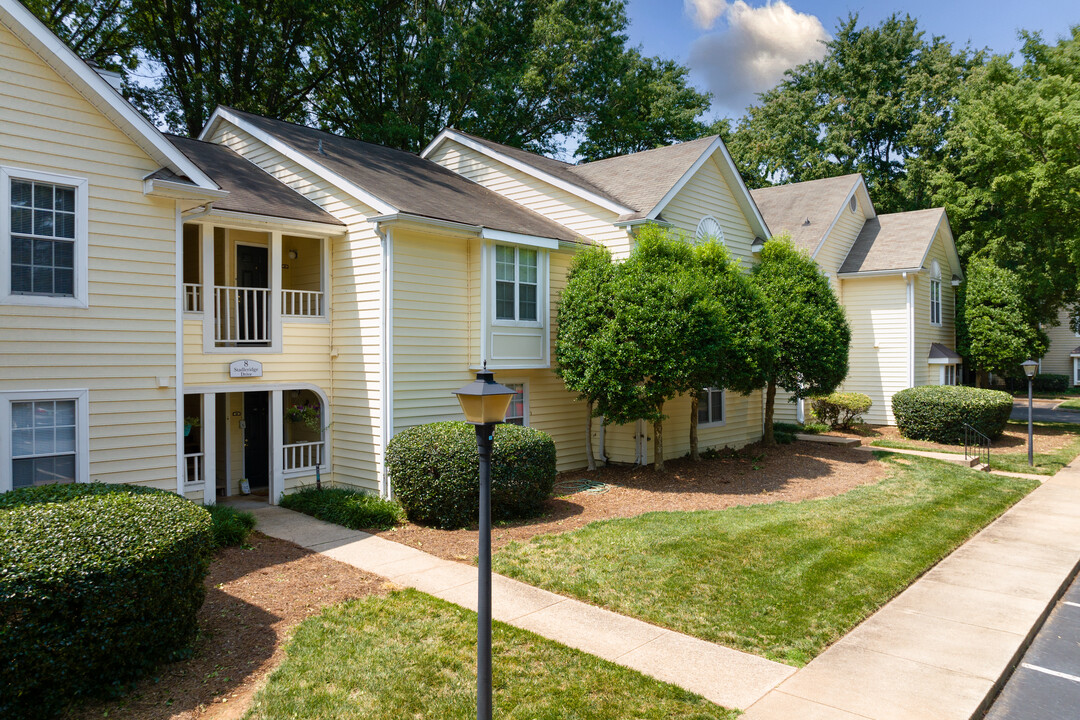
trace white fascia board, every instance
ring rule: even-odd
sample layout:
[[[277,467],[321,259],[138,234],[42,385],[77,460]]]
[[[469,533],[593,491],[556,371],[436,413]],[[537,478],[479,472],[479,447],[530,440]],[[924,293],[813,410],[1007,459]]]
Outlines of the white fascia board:
[[[369,217],[368,221],[379,226],[387,226],[398,224],[432,227],[447,230],[454,231],[472,236],[479,236],[482,226],[440,219],[407,213],[394,212],[387,214]]]
[[[256,226],[261,230],[274,229],[285,231],[313,234],[321,237],[326,235],[335,236],[343,235],[347,232],[347,228],[341,225],[299,220],[238,211],[225,210],[214,208],[211,212],[204,216],[208,220],[219,220],[226,224],[240,224]]]
[[[372,208],[377,212],[384,215],[396,213],[397,209],[355,183],[330,170],[310,157],[249,123],[227,109],[219,106],[215,110],[198,138],[203,141],[217,125],[219,121],[224,120],[242,130],[272,149],[339,188]]]
[[[961,361],[947,358],[928,358],[927,363],[931,365],[952,365],[959,364]]]
[[[771,234],[765,221],[751,195],[741,175],[738,171],[722,138],[717,137],[680,179],[648,214],[647,219],[656,219],[669,202],[675,197],[701,167],[719,151],[723,158],[723,162],[718,164],[721,173],[730,185],[734,185],[736,189],[734,193],[736,201],[742,207],[744,215],[748,215],[752,225],[756,224],[755,232],[762,238],[769,238]]]
[[[160,131],[125,99],[106,81],[17,0],[0,0],[0,23],[4,24],[103,114],[151,157],[176,172],[188,177],[199,186],[208,189],[217,189],[217,185],[164,136]]]
[[[219,189],[205,188],[188,183],[159,179],[144,179],[143,184],[143,191],[145,195],[182,200],[215,200],[228,196],[230,192]]]
[[[946,250],[949,256],[950,263],[953,267],[954,274],[963,280],[965,276],[961,264],[955,244],[955,240],[951,230],[951,224],[948,219],[947,211],[942,209],[942,217],[938,229],[944,229],[946,236]],[[927,253],[930,251],[928,247]]]
[[[611,223],[616,227],[631,229],[641,225],[652,224],[662,227],[673,227],[672,223],[656,218],[654,219],[644,218],[625,221],[620,221]]]
[[[837,273],[837,277],[843,279],[852,279],[878,277],[895,275],[900,276],[919,274],[927,271],[923,268],[919,267],[905,269],[885,270],[839,273]]]
[[[559,248],[559,240],[551,238],[522,234],[512,232],[483,228],[481,231],[481,238],[495,241],[541,248],[545,249],[554,250]]]
[[[610,200],[585,189],[579,185],[569,182],[545,172],[527,163],[518,160],[465,136],[450,128],[445,128],[425,149],[421,155],[425,159],[443,142],[449,139],[528,175],[610,211],[623,215],[636,212],[635,210]]]

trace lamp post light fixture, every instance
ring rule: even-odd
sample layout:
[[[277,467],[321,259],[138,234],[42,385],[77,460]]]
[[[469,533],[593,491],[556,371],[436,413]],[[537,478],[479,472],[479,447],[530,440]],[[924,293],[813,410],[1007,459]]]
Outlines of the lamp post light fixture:
[[[1033,423],[1032,419],[1033,407],[1033,379],[1037,372],[1039,364],[1036,360],[1027,360],[1021,364],[1028,379],[1028,455],[1029,467],[1033,467]]]
[[[492,582],[491,555],[490,464],[494,425],[504,422],[514,390],[497,383],[485,364],[484,369],[477,373],[476,380],[454,392],[468,423],[475,425],[479,458],[479,529],[477,661],[477,720],[492,720],[492,667],[491,647],[492,615],[491,586]]]

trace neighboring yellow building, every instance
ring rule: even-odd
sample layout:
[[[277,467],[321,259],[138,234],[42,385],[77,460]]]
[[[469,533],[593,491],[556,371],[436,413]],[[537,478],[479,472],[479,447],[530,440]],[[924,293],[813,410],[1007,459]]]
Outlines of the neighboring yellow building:
[[[955,350],[955,289],[963,276],[946,212],[941,208],[881,215],[875,212],[861,174],[753,190],[752,194],[773,233],[789,232],[794,243],[812,256],[829,279],[846,313],[852,332],[848,376],[840,389],[868,394],[874,404],[864,419],[871,424],[894,424],[890,398],[897,391],[918,385],[959,383],[962,360]],[[787,402],[790,396],[777,393],[776,420],[803,421],[805,412],[803,404]]]
[[[1064,309],[1059,312],[1057,325],[1052,327],[1043,327],[1049,338],[1050,344],[1046,353],[1040,360],[1039,374],[1061,374],[1069,377],[1069,386],[1075,386],[1080,385],[1080,335],[1072,330],[1070,324],[1070,309]]]

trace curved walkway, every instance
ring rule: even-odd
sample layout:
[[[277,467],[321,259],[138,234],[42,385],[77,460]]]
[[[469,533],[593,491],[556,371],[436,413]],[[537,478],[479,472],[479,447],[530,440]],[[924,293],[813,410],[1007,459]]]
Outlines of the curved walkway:
[[[496,574],[493,578],[493,618],[692,691],[722,707],[746,709],[795,672],[795,668],[669,630],[540,589]],[[442,559],[402,544],[321,521],[299,513],[276,507],[264,506],[256,510],[259,532],[292,542],[358,568],[387,578],[397,585],[411,587],[475,611],[477,602],[477,567]]]

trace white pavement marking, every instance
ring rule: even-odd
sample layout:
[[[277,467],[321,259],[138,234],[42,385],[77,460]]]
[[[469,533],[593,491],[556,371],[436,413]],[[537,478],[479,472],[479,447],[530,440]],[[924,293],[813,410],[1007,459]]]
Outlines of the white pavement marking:
[[[1069,601],[1062,601],[1062,604],[1074,607],[1080,607],[1080,603],[1073,602]]]
[[[1028,663],[1022,663],[1021,667],[1049,675],[1080,683],[1080,677],[1046,668]]]

